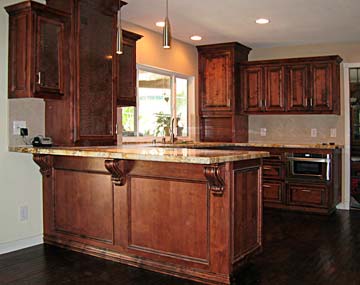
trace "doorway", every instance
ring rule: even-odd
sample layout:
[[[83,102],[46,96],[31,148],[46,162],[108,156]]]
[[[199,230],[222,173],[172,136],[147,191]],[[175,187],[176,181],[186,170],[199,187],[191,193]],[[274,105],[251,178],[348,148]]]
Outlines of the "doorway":
[[[350,142],[351,172],[350,199],[350,208],[356,210],[360,210],[360,67],[349,67],[349,89],[350,119]]]

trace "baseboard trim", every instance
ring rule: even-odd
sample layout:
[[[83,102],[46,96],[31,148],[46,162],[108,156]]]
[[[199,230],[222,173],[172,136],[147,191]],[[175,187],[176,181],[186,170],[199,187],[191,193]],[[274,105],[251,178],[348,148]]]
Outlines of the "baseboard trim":
[[[346,202],[342,203],[341,203],[336,206],[337,209],[344,210],[350,210],[349,203],[344,203]]]
[[[41,244],[43,244],[43,237],[42,235],[39,235],[35,236],[10,242],[2,243],[0,245],[0,255],[3,254],[19,250],[29,247]]]

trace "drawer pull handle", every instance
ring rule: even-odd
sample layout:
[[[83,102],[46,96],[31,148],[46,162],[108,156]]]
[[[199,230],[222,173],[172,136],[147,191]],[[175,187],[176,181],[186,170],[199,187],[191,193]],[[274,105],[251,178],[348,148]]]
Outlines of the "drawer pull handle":
[[[302,189],[301,191],[304,192],[309,192],[310,194],[311,190]]]
[[[263,188],[271,188],[271,186],[269,185],[263,185]]]
[[[263,167],[264,170],[271,170],[273,168],[271,167]]]

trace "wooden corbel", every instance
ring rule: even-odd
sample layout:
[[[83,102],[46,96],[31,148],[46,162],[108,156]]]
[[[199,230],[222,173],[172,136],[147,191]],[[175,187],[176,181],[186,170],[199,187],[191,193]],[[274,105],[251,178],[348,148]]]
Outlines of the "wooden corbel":
[[[105,160],[105,168],[111,173],[112,177],[112,182],[117,186],[122,186],[126,184],[126,178],[125,161],[123,160],[117,159],[113,159],[111,160]]]
[[[34,154],[33,157],[34,162],[40,167],[40,173],[44,176],[49,177],[52,175],[53,163],[53,157],[50,155]]]
[[[216,164],[215,165],[205,166],[204,169],[204,174],[207,180],[208,189],[209,188],[213,195],[222,196],[224,191],[225,185],[223,178],[221,176],[221,169],[220,165]]]

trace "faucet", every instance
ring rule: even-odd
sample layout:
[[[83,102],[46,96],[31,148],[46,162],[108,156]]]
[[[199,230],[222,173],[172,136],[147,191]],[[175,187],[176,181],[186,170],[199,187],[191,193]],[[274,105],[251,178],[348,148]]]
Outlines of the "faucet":
[[[172,144],[178,139],[175,137],[174,128],[175,118],[174,116],[171,120],[170,129],[170,143]]]

